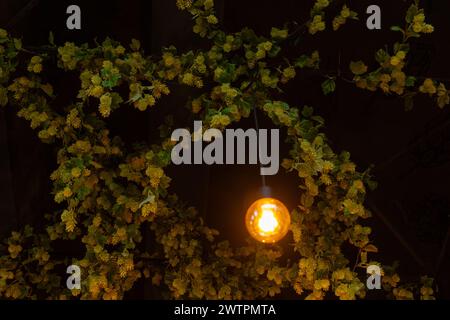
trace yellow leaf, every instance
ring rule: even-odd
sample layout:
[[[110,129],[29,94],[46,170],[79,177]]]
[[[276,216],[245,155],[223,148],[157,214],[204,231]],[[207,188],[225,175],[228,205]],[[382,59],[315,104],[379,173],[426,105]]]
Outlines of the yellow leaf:
[[[368,68],[367,67],[364,63],[365,62],[360,61],[354,62],[352,61],[350,64],[350,68],[353,74],[354,73],[356,75],[360,75],[366,73]]]
[[[375,246],[371,244],[367,245],[366,248],[365,246],[363,250],[366,252],[374,252],[374,253],[378,252],[378,248]]]

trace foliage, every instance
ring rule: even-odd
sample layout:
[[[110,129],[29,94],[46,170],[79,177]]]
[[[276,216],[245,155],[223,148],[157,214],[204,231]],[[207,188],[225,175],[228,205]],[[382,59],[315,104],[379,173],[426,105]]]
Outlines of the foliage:
[[[356,267],[364,268],[373,261],[367,256],[378,250],[369,239],[371,229],[361,223],[372,214],[363,205],[367,188],[373,185],[369,172],[358,172],[348,152],[335,153],[321,130],[323,119],[314,115],[311,107],[295,107],[270,97],[305,68],[319,70],[319,51],[310,51],[293,60],[281,59],[284,45],[297,30],[273,27],[269,37],[261,36],[247,28],[235,33],[221,31],[212,0],[177,0],[178,8],[191,12],[195,24],[193,30],[209,43],[208,49],[179,53],[175,47],[164,48],[160,56],[146,56],[135,39],[128,48],[110,39],[95,47],[70,43],[57,47],[52,42],[41,54],[22,48],[21,42],[0,28],[0,104],[18,107],[18,116],[27,120],[43,142],[55,145],[57,149],[57,168],[51,175],[54,200],[62,208],[47,217],[46,232],[35,231],[27,225],[22,232],[14,232],[5,242],[0,259],[0,296],[7,298],[40,298],[65,299],[75,296],[84,299],[120,299],[143,276],[167,298],[252,299],[278,295],[283,288],[291,287],[304,299],[322,299],[332,294],[344,300],[365,296],[366,290],[350,260],[357,258]],[[142,112],[155,106],[164,95],[170,94],[173,82],[196,89],[197,96],[189,100],[188,107],[195,118],[203,120],[204,126],[221,129],[250,115],[253,107],[260,109],[277,125],[288,128],[287,143],[291,144],[290,158],[283,161],[283,168],[299,176],[301,193],[298,206],[292,211],[292,247],[298,259],[294,261],[284,261],[282,247],[264,245],[250,241],[245,247],[234,248],[226,241],[216,241],[217,231],[206,226],[194,208],[186,207],[170,190],[170,179],[165,170],[170,163],[170,152],[173,145],[168,135],[173,125],[170,120],[161,126],[161,140],[151,145],[143,143],[130,147],[117,136],[111,136],[106,120],[117,108],[131,106]],[[352,63],[350,67],[357,87],[408,96],[421,92],[438,97],[439,106],[448,103],[448,90],[428,79],[419,88],[414,79],[402,73],[408,52],[407,39],[433,30],[424,21],[423,11],[414,4],[408,12],[404,41],[395,45],[392,54],[382,50],[375,55],[381,68],[370,72],[363,62]],[[56,62],[61,70],[79,76],[80,86],[76,99],[65,107],[60,104],[45,72]],[[317,0],[311,10],[311,18],[305,25],[311,35],[325,30],[331,1]],[[57,240],[73,240],[84,247],[84,256],[80,259],[58,257],[51,245]],[[82,269],[82,290],[67,290],[58,270],[77,263]],[[387,268],[383,286],[397,298],[413,298],[413,287],[399,287],[399,275]],[[349,18],[356,19],[356,13],[344,5],[338,15],[332,19],[332,29],[340,30]],[[149,251],[138,249],[145,229],[149,229],[156,241]],[[416,297],[432,298],[432,281],[424,277],[422,288],[416,288]],[[332,93],[336,85],[334,78],[328,78],[322,86],[326,93]],[[343,248],[349,245],[356,249],[357,257],[345,257]]]
[[[418,83],[416,77],[405,74],[404,70],[407,65],[407,58],[410,47],[408,41],[412,38],[420,37],[421,34],[428,34],[434,32],[434,27],[425,22],[425,17],[424,10],[418,7],[418,1],[414,2],[407,11],[405,19],[405,27],[392,26],[390,30],[401,32],[403,36],[402,41],[395,43],[391,50],[381,49],[376,52],[375,58],[379,66],[374,70],[369,72],[367,66],[361,61],[351,63],[350,68],[354,75],[354,80],[357,87],[372,91],[379,89],[386,94],[396,94],[404,98],[406,109],[411,109],[413,103],[412,98],[419,93],[426,94],[434,98],[438,106],[442,108],[450,103],[450,97],[444,83],[428,78],[423,79],[423,83]]]

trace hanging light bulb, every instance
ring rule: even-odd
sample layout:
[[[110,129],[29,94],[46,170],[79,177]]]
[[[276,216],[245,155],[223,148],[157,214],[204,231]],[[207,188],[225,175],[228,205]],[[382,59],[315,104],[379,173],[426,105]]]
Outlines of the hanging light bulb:
[[[247,211],[245,218],[246,227],[251,236],[255,239],[263,243],[274,243],[282,239],[288,232],[290,224],[290,215],[288,210],[284,204],[271,196],[271,188],[266,185],[265,176],[261,175],[262,186],[260,190],[261,198],[252,203],[252,204]],[[253,105],[253,110],[255,126],[256,131],[259,131],[259,126],[257,116],[257,110],[255,105]]]
[[[278,200],[270,197],[264,197],[254,202],[247,211],[245,219],[248,231],[252,237],[261,242],[266,243],[275,243],[284,237],[288,232],[290,224],[290,215],[288,210],[284,204]]]

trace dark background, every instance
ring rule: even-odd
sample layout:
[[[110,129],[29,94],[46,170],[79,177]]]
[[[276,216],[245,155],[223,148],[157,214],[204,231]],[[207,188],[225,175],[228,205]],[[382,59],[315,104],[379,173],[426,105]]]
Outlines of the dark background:
[[[324,130],[336,151],[349,150],[360,171],[375,164],[374,172],[379,188],[368,195],[366,205],[375,214],[369,223],[373,228],[373,239],[381,251],[377,259],[387,264],[399,259],[401,280],[414,281],[424,274],[436,277],[439,288],[438,297],[450,299],[450,249],[446,246],[449,236],[450,192],[450,107],[440,110],[430,98],[418,97],[412,111],[406,112],[400,98],[360,90],[342,80],[338,80],[336,93],[325,98],[321,92],[320,84],[324,79],[322,75],[299,72],[299,77],[286,87],[283,99],[293,105],[310,105],[326,120]],[[22,36],[24,44],[32,46],[47,43],[49,31],[54,31],[56,43],[102,41],[107,35],[128,45],[131,38],[139,39],[147,54],[159,53],[162,46],[175,45],[181,51],[204,46],[203,42],[191,32],[192,21],[188,13],[177,10],[175,0],[77,1],[0,0],[0,27],[6,28],[16,36]],[[16,117],[14,109],[0,109],[0,239],[27,223],[39,225],[44,214],[52,211],[51,186],[48,176],[55,167],[55,150],[39,141],[27,122]],[[260,184],[258,166],[183,166],[170,168],[169,173],[173,180],[171,189],[188,203],[197,207],[210,225],[221,231],[222,236],[237,245],[242,244],[246,235],[243,218],[249,200]],[[408,1],[350,1],[361,20],[348,22],[339,33],[328,31],[314,37],[304,35],[298,46],[287,53],[293,56],[319,49],[321,56],[321,67],[324,72],[335,73],[340,70],[345,78],[350,60],[374,61],[373,55],[376,50],[399,40],[398,33],[389,31],[390,25],[402,25]],[[281,26],[288,21],[305,22],[309,14],[310,1],[286,0],[281,1],[265,0],[253,1],[215,0],[218,14],[225,30],[232,32],[247,26],[266,36],[272,26]],[[409,73],[422,77],[444,78],[446,84],[450,83],[449,43],[448,39],[450,6],[449,1],[422,1],[428,19],[435,27],[435,33],[413,41]],[[173,86],[171,95],[162,99],[156,108],[143,113],[131,108],[121,108],[109,119],[112,132],[121,135],[126,142],[151,141],[163,116],[169,114],[179,115],[191,91]],[[281,170],[279,174],[267,179],[278,197],[292,209],[298,198],[297,179]],[[79,32],[66,30],[66,7],[71,4],[79,4],[82,11],[82,28]],[[369,31],[365,26],[366,9],[369,4],[378,4],[382,10],[382,30]],[[132,297],[150,297],[151,293],[138,285]],[[59,94],[65,86],[71,87],[71,79],[61,79]],[[244,128],[254,126],[251,120],[243,120],[238,126]],[[260,127],[271,128],[270,122],[260,116]],[[288,146],[283,146],[281,152],[286,155]],[[190,124],[180,122],[180,127]]]

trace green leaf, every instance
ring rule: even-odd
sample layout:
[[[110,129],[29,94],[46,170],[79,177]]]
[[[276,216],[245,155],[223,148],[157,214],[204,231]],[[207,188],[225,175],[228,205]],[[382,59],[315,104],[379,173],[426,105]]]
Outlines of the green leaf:
[[[30,225],[26,225],[24,229],[24,237],[27,238],[32,236],[33,234],[33,229]]]
[[[301,56],[296,60],[295,65],[296,66],[300,68],[304,68],[307,65],[309,58],[307,55],[303,55]]]
[[[18,50],[21,50],[22,48],[22,43],[21,39],[13,39],[15,48]]]
[[[121,77],[121,75],[119,74],[112,74],[108,71],[103,72],[106,69],[102,69],[102,76],[106,77],[107,79],[102,81],[102,86],[106,88],[110,89],[116,86],[117,86],[118,82]]]
[[[281,51],[281,47],[279,46],[274,45],[268,53],[268,56],[272,58],[277,56],[280,51]]]
[[[318,116],[312,116],[311,119],[315,121],[320,125],[323,125],[324,123],[324,119],[322,117]]]
[[[340,155],[340,158],[344,161],[349,161],[351,156],[349,152],[347,151],[342,151]]]
[[[270,34],[272,38],[277,39],[285,39],[288,35],[288,30],[286,29],[280,29],[273,27],[272,26]]]
[[[159,162],[162,166],[166,166],[170,164],[171,162],[171,156],[170,152],[164,151],[159,151],[157,155],[158,157]]]
[[[376,52],[375,57],[376,61],[380,64],[384,64],[389,57],[389,56],[385,50],[381,49],[380,49]]]
[[[416,5],[414,4],[412,4],[407,11],[405,20],[406,20],[407,23],[411,23],[413,20],[414,16],[418,13],[418,9]]]
[[[356,75],[361,75],[367,72],[368,67],[364,64],[365,63],[361,61],[353,62],[353,60],[350,64],[350,68],[353,74],[354,73]]]
[[[396,42],[394,45],[394,53],[397,53],[399,51],[403,51],[408,52],[409,50],[409,45],[404,43],[400,43]]]
[[[308,194],[304,193],[303,193],[301,197],[301,203],[304,207],[309,208],[313,205],[314,201],[314,197]]]
[[[358,15],[358,13],[354,11],[351,11],[350,13],[350,17],[348,18],[355,20],[359,20]]]
[[[122,97],[116,92],[112,92],[114,93],[111,93],[112,102],[111,103],[111,107],[112,109],[116,109],[120,107],[120,105],[123,101]]]
[[[405,85],[407,87],[412,87],[414,86],[417,79],[413,76],[409,76],[406,78]]]
[[[218,80],[220,84],[228,83],[232,82],[234,75],[235,75],[236,65],[230,63],[223,67],[224,69],[224,71]]]
[[[53,46],[55,46],[54,39],[54,35],[52,31],[49,32],[49,37],[48,39],[49,43]]]
[[[304,178],[310,176],[311,176],[311,168],[305,163],[301,163],[297,165],[298,176],[302,178]]]
[[[77,196],[76,196],[78,200],[83,200],[91,191],[90,189],[84,186],[82,186],[78,189],[77,194]]]
[[[133,39],[131,41],[130,48],[134,51],[139,51],[141,45],[139,40]]]
[[[336,85],[334,79],[328,79],[324,81],[321,86],[324,94],[327,95],[335,91]]]
[[[392,26],[391,25],[390,30],[395,31],[402,32],[402,33],[404,32],[402,28],[398,26]]]

